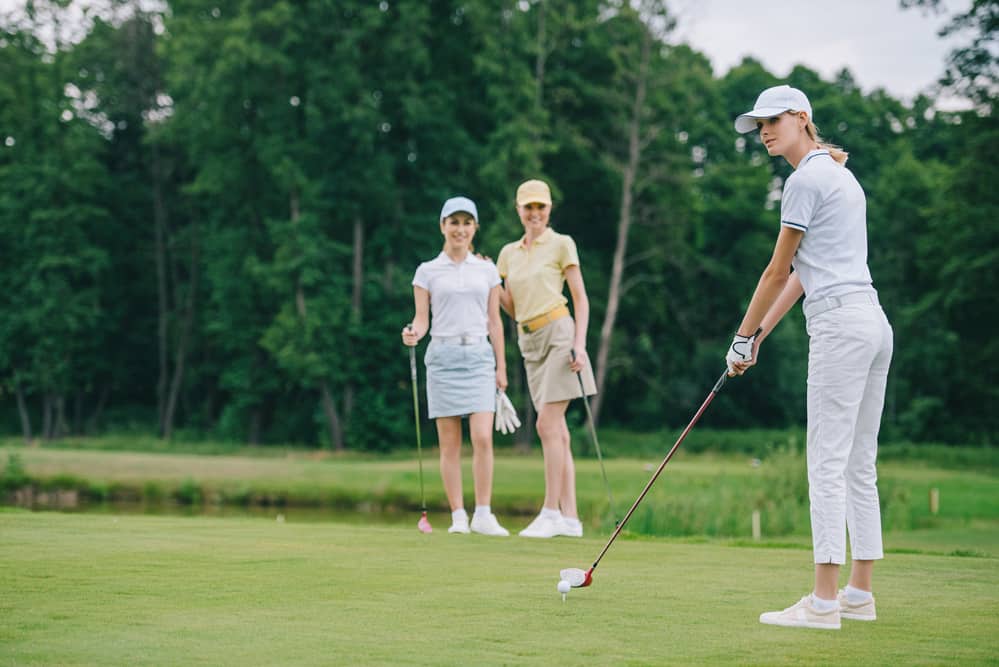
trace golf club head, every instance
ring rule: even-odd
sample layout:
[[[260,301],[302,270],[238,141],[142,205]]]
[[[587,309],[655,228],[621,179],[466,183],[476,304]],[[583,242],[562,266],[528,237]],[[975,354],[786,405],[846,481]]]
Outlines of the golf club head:
[[[432,527],[428,519],[426,511],[424,511],[421,516],[420,520],[418,522],[418,529],[423,533],[427,534],[432,533]]]
[[[560,579],[568,581],[571,587],[575,588],[591,586],[592,581],[592,569],[588,570],[584,570],[577,568],[567,568],[560,571]]]

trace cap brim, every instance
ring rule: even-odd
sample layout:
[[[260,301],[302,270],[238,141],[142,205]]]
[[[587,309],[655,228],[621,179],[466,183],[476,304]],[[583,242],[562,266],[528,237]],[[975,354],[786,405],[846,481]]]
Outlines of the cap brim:
[[[477,220],[478,218],[477,212],[473,211],[467,210],[463,207],[453,208],[442,213],[441,220],[442,220],[454,214],[459,212],[463,212],[469,215],[474,219]]]
[[[539,198],[533,198],[530,197],[526,198],[517,200],[517,206],[523,206],[534,203],[543,204],[549,206],[553,205],[552,204],[551,200],[538,197]]]
[[[787,107],[762,107],[743,114],[736,118],[734,125],[737,132],[742,133],[746,133],[756,129],[756,120],[763,118],[769,118],[777,116],[789,110]]]

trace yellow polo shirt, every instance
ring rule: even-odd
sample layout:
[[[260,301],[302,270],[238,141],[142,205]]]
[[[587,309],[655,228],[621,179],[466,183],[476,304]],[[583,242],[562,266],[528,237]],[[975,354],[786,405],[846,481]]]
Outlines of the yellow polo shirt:
[[[497,268],[512,296],[517,322],[523,323],[568,303],[568,299],[563,294],[565,280],[563,271],[570,266],[579,265],[576,245],[570,236],[557,233],[548,227],[528,248],[525,236],[518,241],[506,244],[502,249],[497,260]]]

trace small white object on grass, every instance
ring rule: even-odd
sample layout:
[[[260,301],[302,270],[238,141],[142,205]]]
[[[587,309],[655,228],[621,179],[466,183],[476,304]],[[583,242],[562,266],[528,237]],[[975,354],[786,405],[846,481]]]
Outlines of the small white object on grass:
[[[566,594],[570,591],[571,587],[570,583],[565,579],[559,581],[557,588],[558,592],[562,594],[563,603],[565,602]]]

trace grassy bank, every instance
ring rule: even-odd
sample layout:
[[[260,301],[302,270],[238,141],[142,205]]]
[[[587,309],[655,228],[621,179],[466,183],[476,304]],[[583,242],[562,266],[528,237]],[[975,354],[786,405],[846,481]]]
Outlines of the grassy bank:
[[[898,554],[877,565],[878,620],[874,623],[844,622],[840,632],[783,629],[757,623],[758,613],[794,603],[811,585],[810,555],[803,550],[736,548],[716,543],[694,544],[658,539],[620,539],[601,564],[592,587],[571,592],[564,604],[554,589],[560,567],[588,565],[604,540],[537,540],[418,533],[413,526],[393,528],[230,519],[78,515],[0,510],[0,616],[0,663],[22,665],[356,665],[550,665],[554,664],[801,665],[847,660],[859,664],[995,664],[999,576],[995,559]]]
[[[367,457],[325,457],[314,452],[290,451],[280,457],[128,452],[101,449],[0,447],[0,477],[6,502],[54,506],[90,503],[126,502],[151,508],[174,503],[189,507],[310,507],[381,513],[411,512],[421,505],[416,459],[374,459]],[[761,461],[737,455],[679,453],[628,523],[633,534],[751,538],[753,511],[759,511],[762,536],[770,540],[807,539],[809,520],[803,456],[793,452],[777,453]],[[921,534],[926,538],[901,548],[927,548],[932,551],[999,554],[999,478],[989,473],[936,467],[926,461],[888,461],[879,468],[885,532]],[[605,463],[617,506],[609,508],[597,462],[587,458],[577,462],[577,482],[580,510],[589,531],[608,532],[645,485],[660,460],[649,458],[611,458]],[[544,471],[539,453],[520,456],[508,450],[496,456],[493,507],[515,529],[540,507]],[[430,449],[424,461],[427,501],[432,513],[446,514],[447,506],[436,464],[436,452]],[[465,462],[465,502],[472,503],[470,460]],[[930,513],[930,490],[936,489],[940,500],[938,513]],[[951,536],[946,540],[934,539],[942,531]]]

